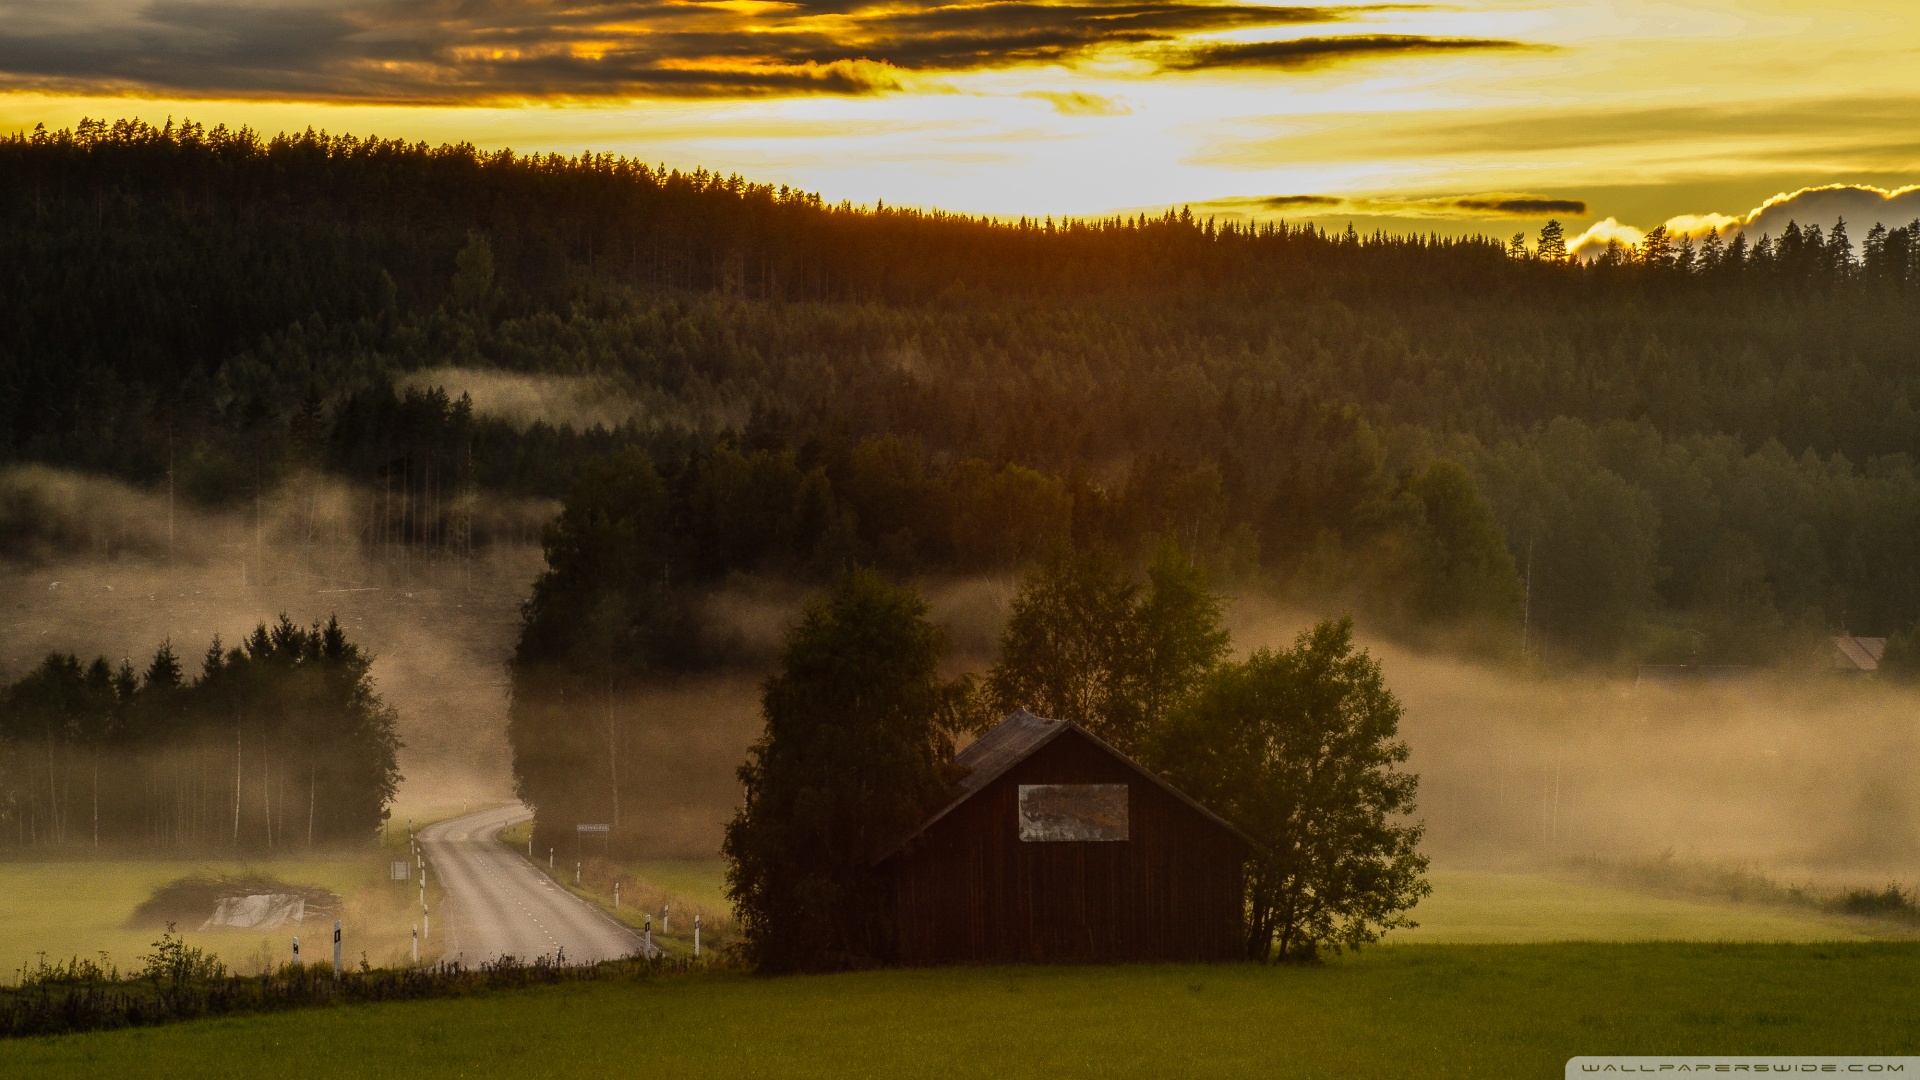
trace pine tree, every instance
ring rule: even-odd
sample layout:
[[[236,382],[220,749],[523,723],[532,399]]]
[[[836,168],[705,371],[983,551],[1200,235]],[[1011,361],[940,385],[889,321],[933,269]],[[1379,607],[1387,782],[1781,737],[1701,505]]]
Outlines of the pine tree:
[[[1540,259],[1551,262],[1564,262],[1568,255],[1563,226],[1555,219],[1549,219],[1540,231],[1536,251]]]

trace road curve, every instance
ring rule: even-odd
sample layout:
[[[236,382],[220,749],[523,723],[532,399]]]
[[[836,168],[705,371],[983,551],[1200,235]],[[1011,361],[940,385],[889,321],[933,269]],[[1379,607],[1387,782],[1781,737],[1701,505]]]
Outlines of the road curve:
[[[422,830],[418,838],[428,860],[431,883],[446,890],[446,902],[433,920],[435,934],[444,934],[442,955],[474,964],[509,955],[525,960],[562,953],[569,962],[589,962],[638,954],[645,948],[639,936],[594,906],[565,891],[518,854],[496,839],[497,832],[532,816],[524,806],[512,805],[437,823]]]

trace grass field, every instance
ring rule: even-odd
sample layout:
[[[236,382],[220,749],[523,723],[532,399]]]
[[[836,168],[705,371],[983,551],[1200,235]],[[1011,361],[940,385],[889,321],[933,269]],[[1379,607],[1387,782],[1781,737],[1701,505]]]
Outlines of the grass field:
[[[49,961],[71,957],[97,958],[103,952],[124,971],[135,968],[161,929],[127,925],[135,910],[159,886],[191,874],[264,875],[292,884],[320,886],[342,896],[343,951],[349,962],[357,963],[363,953],[376,966],[407,958],[412,920],[417,918],[417,885],[391,884],[384,879],[385,854],[365,852],[280,860],[85,860],[49,862],[0,861],[0,978],[11,984],[22,964],[32,964],[44,953]],[[265,931],[227,930],[200,931],[197,924],[178,927],[188,942],[216,954],[236,971],[251,972],[290,959],[291,936],[301,935],[308,959],[330,959],[331,920]],[[404,858],[402,844],[390,852]]]
[[[344,1007],[127,1031],[0,1043],[0,1075],[46,1077],[446,1077],[793,1078],[932,1077],[1559,1077],[1565,1058],[1580,1053],[1920,1053],[1920,944],[1734,945],[1668,943],[1397,947],[1310,968],[1217,967],[981,968],[771,979],[725,974],[496,993],[471,999]]]
[[[319,885],[345,897],[346,956],[356,962],[363,951],[375,965],[406,958],[417,892],[384,881],[384,859],[404,856],[404,841],[397,835],[384,853],[340,854],[303,859],[250,862],[194,860],[0,862],[0,978],[10,983],[21,965],[44,953],[49,959],[105,953],[123,969],[133,968],[159,931],[126,925],[135,908],[155,887],[188,874],[259,872],[293,883]],[[1390,934],[1388,944],[1513,943],[1561,941],[1833,941],[1906,936],[1911,930],[1892,923],[1846,918],[1765,905],[1671,898],[1565,878],[1442,869],[1430,875],[1436,891],[1415,912],[1420,928]],[[677,913],[671,934],[655,933],[670,948],[690,947],[690,912],[707,911],[709,947],[725,941],[724,863],[708,860],[650,860],[625,864],[626,903],[619,914],[638,927],[644,911],[670,899]],[[317,926],[257,933],[181,926],[190,942],[217,953],[238,971],[252,971],[265,961],[286,959],[292,934],[301,933],[311,952],[328,928]],[[610,884],[575,891],[610,907]],[[572,889],[570,873],[560,879]]]
[[[1728,941],[1789,942],[1906,939],[1913,931],[1897,922],[1828,916],[1800,908],[1696,898],[1663,897],[1643,891],[1552,875],[1441,869],[1429,874],[1435,892],[1414,911],[1419,928],[1392,932],[1389,944],[1518,943],[1569,941]],[[627,896],[659,894],[671,898],[678,910],[726,911],[723,860],[682,859],[627,863],[628,880],[648,888],[628,892]],[[560,878],[569,889],[610,907],[607,889],[573,889],[570,872]],[[638,925],[637,909],[622,912]]]
[[[1697,899],[1679,899],[1552,876],[1436,869],[1429,877],[1435,892],[1412,912],[1420,927],[1393,932],[1387,940],[1392,943],[1517,943],[1563,941],[1827,941],[1909,937],[1911,929],[1889,921],[1828,916],[1797,908]]]

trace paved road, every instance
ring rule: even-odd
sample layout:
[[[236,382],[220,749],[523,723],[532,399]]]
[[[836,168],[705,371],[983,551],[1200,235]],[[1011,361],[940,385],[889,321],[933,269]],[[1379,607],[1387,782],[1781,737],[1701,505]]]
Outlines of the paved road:
[[[561,951],[571,963],[623,957],[643,950],[641,938],[595,907],[565,891],[517,853],[495,839],[499,831],[532,816],[524,806],[514,805],[442,822],[423,829],[419,837],[429,863],[430,883],[446,889],[448,902],[432,921],[446,957],[477,963],[508,954],[526,960]]]

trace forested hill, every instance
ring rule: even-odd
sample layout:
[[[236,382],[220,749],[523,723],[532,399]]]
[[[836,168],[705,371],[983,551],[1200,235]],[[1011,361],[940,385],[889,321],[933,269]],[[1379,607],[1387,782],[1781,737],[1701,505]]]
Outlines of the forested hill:
[[[1531,571],[1533,645],[1577,660],[1653,654],[1755,659],[1826,626],[1899,633],[1920,616],[1920,354],[1920,225],[1851,239],[1841,223],[1818,223],[1752,244],[1649,243],[1584,266],[1557,259],[1551,236],[1523,244],[1221,225],[1182,214],[1093,221],[998,222],[916,211],[826,205],[810,194],[604,156],[537,158],[388,141],[93,123],[0,141],[0,453],[159,483],[172,459],[183,491],[217,505],[304,467],[387,487],[564,495],[578,484],[659,517],[659,558],[693,584],[740,570],[808,575],[850,559],[928,573],[1016,565],[1057,535],[1137,553],[1170,532],[1231,575],[1386,608],[1410,624],[1519,623],[1519,579]],[[645,406],[644,419],[613,431],[511,426],[437,394],[395,391],[406,373],[445,365],[590,378]],[[452,534],[428,521],[405,536],[441,544]]]

